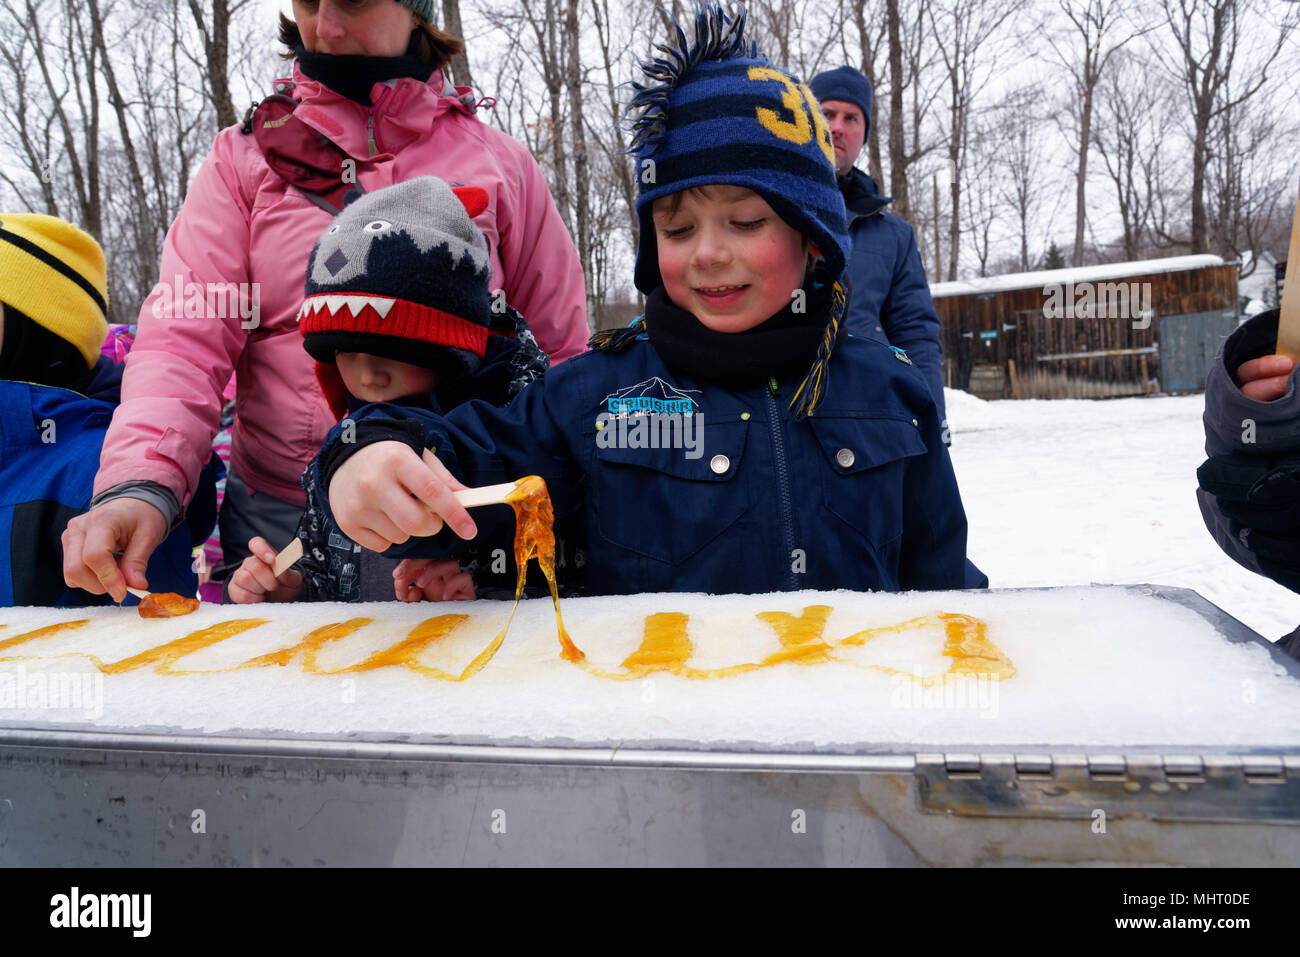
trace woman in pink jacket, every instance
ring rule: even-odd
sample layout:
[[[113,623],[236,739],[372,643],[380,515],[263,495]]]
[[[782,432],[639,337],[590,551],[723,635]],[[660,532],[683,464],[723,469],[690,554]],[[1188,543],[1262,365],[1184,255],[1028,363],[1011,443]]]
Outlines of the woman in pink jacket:
[[[269,166],[256,138],[235,125],[220,132],[166,238],[159,282],[141,309],[136,345],[128,357],[121,400],[103,448],[91,511],[70,522],[63,536],[66,583],[121,600],[127,585],[146,589],[145,564],[192,497],[199,472],[210,456],[224,388],[233,370],[237,377],[237,416],[232,442],[232,473],[221,520],[227,564],[240,558],[252,533],[278,544],[289,541],[305,499],[298,478],[333,423],[296,326],[310,248],[330,221],[329,205],[290,184]],[[541,170],[525,147],[476,118],[471,92],[445,84],[442,69],[460,42],[430,26],[433,0],[294,0],[294,22],[281,19],[281,39],[297,51],[292,79],[277,81],[276,91],[300,101],[290,120],[309,137],[317,132],[341,151],[342,180],[369,191],[427,173],[487,190],[491,202],[476,221],[490,241],[493,287],[527,318],[540,345],[557,363],[584,350],[587,336],[584,281],[574,245],[554,206]]]

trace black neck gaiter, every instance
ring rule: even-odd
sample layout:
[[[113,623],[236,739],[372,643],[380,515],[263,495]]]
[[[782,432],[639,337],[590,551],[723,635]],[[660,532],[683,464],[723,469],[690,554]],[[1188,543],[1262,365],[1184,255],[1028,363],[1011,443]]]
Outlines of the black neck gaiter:
[[[64,388],[72,386],[87,375],[88,369],[84,358],[76,347],[34,321],[11,306],[4,305],[3,342],[0,346],[0,380],[22,381]]]
[[[765,381],[770,377],[787,378],[804,375],[814,362],[827,325],[831,294],[829,285],[806,287],[806,311],[796,312],[794,302],[754,328],[738,333],[722,333],[708,329],[695,316],[672,303],[661,285],[647,296],[645,316],[647,334],[652,345],[669,366],[700,380],[713,381],[730,388],[741,388]]]
[[[361,55],[333,55],[311,52],[301,45],[295,50],[300,69],[305,75],[354,102],[367,107],[371,106],[371,91],[375,83],[407,77],[426,82],[433,72],[433,66],[411,55],[384,57]]]

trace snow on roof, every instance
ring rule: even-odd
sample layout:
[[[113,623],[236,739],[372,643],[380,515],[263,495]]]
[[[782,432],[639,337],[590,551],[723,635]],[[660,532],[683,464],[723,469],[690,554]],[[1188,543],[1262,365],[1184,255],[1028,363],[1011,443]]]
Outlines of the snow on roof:
[[[1211,253],[1138,261],[1019,273],[930,284],[931,298],[996,292],[1064,284],[1068,282],[1107,281],[1125,277],[1185,271],[1223,264],[1222,258]]]

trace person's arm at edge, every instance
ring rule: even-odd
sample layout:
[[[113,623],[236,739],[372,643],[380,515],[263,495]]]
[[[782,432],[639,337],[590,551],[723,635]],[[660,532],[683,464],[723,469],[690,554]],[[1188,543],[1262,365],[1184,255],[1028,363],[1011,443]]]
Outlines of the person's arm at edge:
[[[904,527],[900,548],[899,581],[903,590],[938,590],[988,587],[988,579],[967,557],[968,525],[948,450],[942,442],[935,408],[931,406],[918,415],[927,450],[926,454],[910,457],[905,464],[903,513]]]
[[[911,225],[897,219],[896,236],[901,250],[896,262],[891,287],[881,307],[881,326],[890,343],[903,349],[924,377],[937,406],[941,431],[946,427],[946,410],[943,393],[941,324],[931,298],[927,279]]]
[[[127,358],[121,400],[106,437],[94,489],[97,500],[127,483],[156,483],[168,490],[182,509],[193,494],[202,469],[209,459],[220,413],[223,391],[247,339],[240,314],[224,318],[184,319],[184,303],[170,305],[173,318],[154,316],[155,304],[163,313],[162,287],[196,283],[206,291],[209,283],[248,283],[248,242],[250,215],[232,138],[241,135],[233,128],[219,135],[187,193],[184,206],[169,230],[164,244],[159,283],[141,306],[137,339]]]
[[[514,181],[508,183],[513,193],[510,204],[502,203],[497,212],[497,224],[501,242],[500,256],[505,277],[506,300],[526,318],[542,350],[551,356],[553,366],[585,351],[590,332],[587,320],[585,280],[574,242],[561,218],[539,165],[527,150],[512,140],[515,148]]]
[[[1240,327],[1223,343],[1207,375],[1204,418],[1207,454],[1211,459],[1236,455],[1267,456],[1300,447],[1300,388],[1293,370],[1285,395],[1270,401],[1261,401],[1244,395],[1236,380],[1238,369],[1246,362],[1270,354],[1275,349],[1278,312],[1274,310],[1255,316]],[[1218,545],[1234,561],[1253,572],[1272,578],[1261,566],[1248,537],[1243,541],[1235,524],[1220,508],[1216,496],[1198,486],[1197,499],[1204,522]]]

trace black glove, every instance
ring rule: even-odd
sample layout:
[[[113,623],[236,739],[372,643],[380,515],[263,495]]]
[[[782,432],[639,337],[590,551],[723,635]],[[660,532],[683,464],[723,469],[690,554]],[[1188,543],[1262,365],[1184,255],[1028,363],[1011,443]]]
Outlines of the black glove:
[[[1231,521],[1230,530],[1257,559],[1263,572],[1292,590],[1300,591],[1300,452],[1276,456],[1225,453],[1211,457],[1196,471],[1200,487],[1215,498],[1219,510]]]

